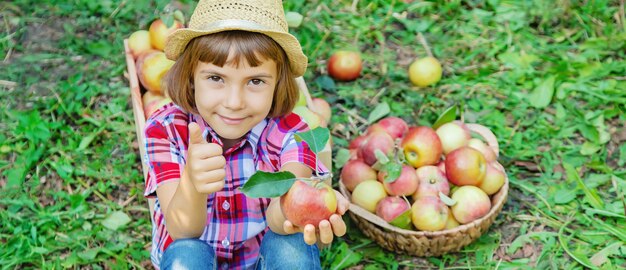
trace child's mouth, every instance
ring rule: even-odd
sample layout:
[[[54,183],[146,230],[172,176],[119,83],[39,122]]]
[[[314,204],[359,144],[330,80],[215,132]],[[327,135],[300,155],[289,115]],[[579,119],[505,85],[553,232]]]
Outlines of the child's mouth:
[[[230,125],[235,125],[239,124],[245,120],[245,118],[233,118],[220,115],[219,115],[223,122]]]

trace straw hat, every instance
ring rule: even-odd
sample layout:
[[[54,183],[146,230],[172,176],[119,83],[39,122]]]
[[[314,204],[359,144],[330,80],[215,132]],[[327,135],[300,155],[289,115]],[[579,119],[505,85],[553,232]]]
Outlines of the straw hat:
[[[307,58],[303,53],[299,42],[293,35],[289,34],[281,0],[250,0],[246,1],[236,0],[200,0],[190,19],[189,27],[176,30],[167,38],[164,50],[168,59],[175,60],[181,55],[190,40],[198,36],[231,30],[241,30],[265,34],[277,42],[285,51],[294,74],[298,77],[304,74],[307,64]]]

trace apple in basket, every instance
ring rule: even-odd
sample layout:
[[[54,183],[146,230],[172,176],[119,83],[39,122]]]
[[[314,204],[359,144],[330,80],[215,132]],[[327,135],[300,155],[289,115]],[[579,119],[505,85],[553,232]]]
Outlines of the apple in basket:
[[[172,25],[169,27],[160,19],[156,19],[150,24],[149,31],[151,43],[154,48],[158,50],[163,50],[165,46],[165,42],[168,36],[177,29],[184,27],[183,23],[177,20],[174,20]]]
[[[437,197],[433,196],[421,196],[413,204],[411,209],[412,213],[412,217],[411,217],[413,225],[419,230],[426,231],[438,231],[445,228],[448,217],[449,207]]]
[[[488,195],[492,195],[499,191],[502,186],[503,186],[505,182],[506,176],[504,169],[497,161],[488,164],[486,171],[485,176],[482,182],[478,187],[484,191]]]
[[[442,145],[438,135],[432,128],[425,126],[411,127],[400,143],[403,150],[406,161],[415,168],[427,165],[434,165],[440,160],[442,152]]]
[[[471,134],[469,128],[465,124],[460,121],[452,121],[444,124],[437,128],[436,132],[441,142],[444,155],[447,154],[460,147],[466,146],[471,138]]]
[[[481,140],[477,138],[473,138],[468,141],[468,146],[473,148],[481,152],[488,163],[490,163],[496,160],[497,158],[496,154],[491,147],[489,147],[486,143]]]
[[[353,159],[355,160],[350,160],[343,166],[340,177],[342,182],[348,190],[352,192],[359,183],[366,180],[377,180],[377,172],[372,168],[361,160],[357,159]]]
[[[387,194],[394,196],[406,196],[410,195],[414,193],[418,187],[418,180],[417,175],[415,169],[410,166],[406,165],[402,165],[402,169],[398,178],[392,181],[386,181],[387,172],[383,170],[378,172],[378,179],[383,185]]]
[[[491,202],[486,193],[476,186],[462,186],[455,190],[451,197],[456,203],[450,207],[455,219],[462,224],[467,224],[486,215],[491,210]]]
[[[144,115],[146,119],[148,118],[156,111],[160,108],[172,101],[169,97],[166,97],[162,95],[160,95],[150,91],[147,91],[142,97],[143,107],[144,111]]]
[[[477,150],[468,146],[467,146],[456,149],[447,155],[446,154],[445,165],[446,174],[449,181],[453,184],[458,186],[469,185],[477,186],[481,184],[485,176],[487,165],[486,161],[482,154]]]
[[[161,81],[163,77],[172,66],[174,61],[167,59],[163,52],[155,50],[151,50],[140,55],[137,61],[137,67],[138,77],[142,85],[149,91],[162,95],[163,93]]]
[[[439,191],[445,195],[449,195],[450,189],[449,183],[446,177],[444,172],[442,171],[436,166],[428,165],[430,166],[423,166],[415,170],[419,182],[417,190],[412,195],[413,199],[416,200],[422,196],[439,196]]]
[[[409,129],[409,127],[407,123],[402,119],[398,117],[390,116],[382,119],[377,122],[377,124],[381,127],[386,130],[387,133],[391,135],[393,139],[402,138],[404,135]]]
[[[134,32],[129,36],[128,41],[128,46],[132,55],[135,60],[143,53],[148,51],[152,49],[152,46],[150,40],[149,32],[146,30],[139,30]]]
[[[411,209],[411,205],[406,201],[402,198],[397,196],[389,196],[384,198],[377,204],[376,211],[376,215],[380,217],[384,220],[397,226],[402,228],[406,228],[410,227],[411,221],[409,213],[405,214],[406,217],[404,217],[399,220],[396,219]]]
[[[314,109],[313,110],[324,120],[328,123],[330,122],[331,118],[332,111],[329,103],[325,100],[321,98],[312,98],[312,101]]]
[[[357,185],[352,193],[351,199],[353,203],[372,213],[375,213],[377,204],[384,198],[388,196],[384,188],[383,184],[376,180],[365,180]]]
[[[388,157],[393,151],[395,146],[392,137],[388,133],[383,130],[374,130],[368,133],[366,140],[362,145],[360,149],[360,156],[364,159],[365,163],[371,166],[375,164],[377,160],[377,158],[375,154],[376,150],[379,150]]]
[[[336,212],[337,206],[337,199],[334,190],[328,185],[321,181],[308,181],[296,180],[287,193],[280,197],[281,208],[285,217],[295,225],[299,226],[303,226],[307,224],[312,224],[317,225],[320,221],[328,219],[332,214]]]

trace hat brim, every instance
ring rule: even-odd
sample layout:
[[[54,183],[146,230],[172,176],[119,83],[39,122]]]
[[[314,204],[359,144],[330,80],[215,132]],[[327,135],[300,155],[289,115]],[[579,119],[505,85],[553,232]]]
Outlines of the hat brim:
[[[246,26],[237,23],[229,22],[227,26],[215,27],[202,30],[187,28],[178,29],[168,36],[165,45],[164,51],[168,59],[176,61],[185,49],[188,43],[194,38],[201,36],[225,31],[236,30],[240,30],[264,34],[268,36],[278,43],[284,50],[289,60],[292,71],[297,78],[305,73],[308,62],[307,58],[303,53],[299,42],[294,36],[288,33]]]

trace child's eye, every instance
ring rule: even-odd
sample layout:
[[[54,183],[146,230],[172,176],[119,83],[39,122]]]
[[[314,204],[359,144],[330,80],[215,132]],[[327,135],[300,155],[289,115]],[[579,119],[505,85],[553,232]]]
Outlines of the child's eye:
[[[249,84],[256,85],[260,85],[266,82],[262,81],[264,80],[258,79],[253,79],[251,80],[250,80]]]
[[[211,81],[215,82],[219,82],[223,79],[221,77],[217,76],[210,76],[207,78]]]

